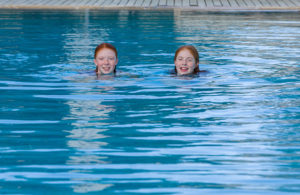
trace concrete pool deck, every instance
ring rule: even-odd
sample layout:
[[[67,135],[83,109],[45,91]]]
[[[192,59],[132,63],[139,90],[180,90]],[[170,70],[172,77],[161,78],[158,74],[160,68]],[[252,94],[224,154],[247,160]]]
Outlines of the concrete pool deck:
[[[0,0],[0,8],[3,9],[137,9],[162,9],[187,10],[210,11],[241,11],[245,10],[252,11],[300,11],[300,0]]]

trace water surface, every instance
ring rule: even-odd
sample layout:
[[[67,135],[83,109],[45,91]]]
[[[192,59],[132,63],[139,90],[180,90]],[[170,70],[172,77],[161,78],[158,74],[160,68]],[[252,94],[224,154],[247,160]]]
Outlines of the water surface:
[[[215,194],[298,194],[300,190],[300,168],[299,95],[300,17],[298,13],[218,13],[131,11],[66,11],[0,10],[0,17],[0,111],[0,194]],[[177,77],[168,73],[174,68],[173,61],[174,52],[179,46],[192,43],[200,52],[200,68],[209,72],[198,77]],[[94,74],[93,53],[95,47],[101,42],[110,42],[118,48],[119,54],[118,74],[114,77],[98,77]]]

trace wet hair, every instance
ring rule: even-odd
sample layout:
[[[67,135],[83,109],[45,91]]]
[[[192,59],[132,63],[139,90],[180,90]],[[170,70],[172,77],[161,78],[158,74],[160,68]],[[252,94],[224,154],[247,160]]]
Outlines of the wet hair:
[[[176,50],[174,58],[174,62],[175,61],[180,51],[184,50],[188,50],[193,56],[195,60],[195,63],[198,64],[199,62],[199,54],[197,50],[194,46],[190,45],[186,45],[182,46]],[[200,71],[199,66],[200,65],[196,66],[193,72],[195,75],[195,73],[199,73]],[[176,66],[175,68],[175,73],[177,73]]]
[[[108,43],[103,43],[99,44],[95,49],[94,54],[94,59],[96,59],[97,53],[103,49],[112,49],[110,50],[114,51],[116,57],[118,60],[118,54],[117,50],[112,44]],[[98,67],[96,67],[96,72],[98,72]],[[115,66],[114,73],[116,72],[116,68]]]

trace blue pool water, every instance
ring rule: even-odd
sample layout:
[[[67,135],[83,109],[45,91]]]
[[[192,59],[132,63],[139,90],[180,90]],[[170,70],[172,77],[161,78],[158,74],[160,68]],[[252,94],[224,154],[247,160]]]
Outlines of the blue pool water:
[[[300,194],[300,134],[299,130],[300,60],[300,13],[217,13],[133,11],[63,11],[1,10],[0,15],[0,158],[0,194],[211,194]],[[193,44],[200,52],[200,68],[209,72],[198,77],[177,77],[168,73],[173,69],[173,56],[176,49],[183,44]],[[94,73],[93,50],[101,42],[110,42],[119,49],[118,76],[97,78]]]

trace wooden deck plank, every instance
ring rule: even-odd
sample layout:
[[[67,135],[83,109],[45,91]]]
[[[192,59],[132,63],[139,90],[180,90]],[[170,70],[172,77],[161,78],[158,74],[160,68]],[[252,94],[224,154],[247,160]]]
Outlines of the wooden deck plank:
[[[34,3],[36,6],[40,6],[43,5],[43,0],[37,0],[39,1],[35,1]],[[61,4],[64,0],[60,0],[59,4],[60,3]]]
[[[123,6],[122,7],[127,5],[127,2],[130,0],[121,0],[119,4],[119,6]]]
[[[237,0],[239,5],[241,6],[239,7],[247,7],[247,5],[244,0]]]
[[[86,6],[89,0],[80,0],[82,1],[77,1],[79,2],[75,5],[80,6]]]
[[[47,1],[43,0],[38,0],[40,1],[36,2],[36,5],[40,5],[40,6],[44,5],[55,6],[61,7],[59,6],[64,6],[66,0],[57,0],[59,1],[55,0],[56,1],[52,0],[45,0]]]
[[[102,5],[102,7],[107,7],[115,0],[105,0]]]
[[[56,1],[54,0],[41,0],[40,3],[42,3],[44,5],[49,5],[53,4],[54,5]],[[59,2],[62,3],[64,2]]]
[[[198,0],[198,7],[205,8],[206,6],[205,0]]]
[[[244,1],[242,0],[235,0],[237,3],[239,7],[245,7],[246,5]]]
[[[127,6],[132,7],[136,6],[135,5],[136,0],[128,0],[127,4],[125,5]]]
[[[214,7],[213,0],[205,0],[206,2],[207,7],[212,8],[210,7]]]
[[[70,0],[65,0],[61,2],[61,5],[66,6],[69,4]],[[53,2],[48,1],[48,3],[54,4],[53,3]]]
[[[280,7],[280,2],[279,4],[277,0],[271,0],[273,5],[275,6],[273,7]]]
[[[82,1],[77,1],[76,6],[82,6],[86,5],[87,1],[88,0],[80,0]]]
[[[265,0],[258,0],[261,2],[262,6],[267,7],[269,7],[270,6],[268,2]]]
[[[8,2],[10,2],[10,0],[2,0],[4,1],[0,1],[0,5],[7,5]]]
[[[248,8],[249,7],[255,7],[255,4],[250,0],[244,0],[244,1]]]
[[[167,6],[167,0],[160,0],[159,2],[159,6]]]
[[[103,7],[105,7],[109,5],[113,0],[106,0],[100,5]]]
[[[98,0],[93,0],[91,1],[90,1],[89,5],[92,7],[96,6],[96,4]]]
[[[86,2],[85,5],[86,6],[92,6],[94,4],[94,0],[90,0]]]
[[[77,1],[68,1],[70,2],[66,5],[74,6],[77,6],[79,2]]]
[[[175,0],[174,3],[175,7],[181,7],[182,5],[182,0]]]
[[[290,1],[296,6],[300,6],[300,0],[288,0]]]
[[[190,6],[198,6],[198,1],[196,0],[190,0],[189,2]]]
[[[174,7],[174,0],[167,0],[167,6],[172,7]]]
[[[26,0],[28,1],[24,1],[23,0],[22,5],[27,6],[32,6],[32,4],[31,0]]]
[[[274,0],[268,0],[271,5],[271,6],[276,7],[278,7],[279,6],[277,2]]]
[[[228,0],[230,4],[231,8],[239,8],[239,4],[235,1],[237,0]]]
[[[104,2],[106,0],[97,0],[94,4],[94,6],[98,7],[102,7],[101,6]]]
[[[67,5],[66,4],[67,1],[66,0],[62,0],[60,1],[58,2],[60,3],[56,3],[55,6]],[[48,1],[49,5],[54,5],[55,2],[53,1]]]
[[[213,0],[213,2],[214,6],[218,7],[222,7],[222,4],[220,0]]]
[[[289,0],[284,0],[284,3],[289,7],[295,6],[294,5],[294,3]]]
[[[32,0],[28,0],[24,2],[23,1],[23,5],[28,6],[32,6],[33,5]]]
[[[127,2],[127,6],[132,7],[134,6],[135,2],[135,0],[130,0]]]
[[[279,7],[287,6],[282,2],[282,1],[274,0]]]
[[[73,0],[75,1],[71,2],[71,5],[74,6],[79,6],[82,1]]]
[[[290,7],[290,3],[287,2],[287,0],[277,0],[279,4],[286,7]]]
[[[190,4],[189,0],[182,0],[182,5],[183,7],[187,7],[191,5]]]
[[[19,0],[18,3],[20,5],[26,5],[26,0]]]
[[[19,0],[12,0],[4,2],[8,5],[12,5],[10,4],[14,5],[18,5],[19,4]]]
[[[94,0],[88,0],[85,5],[86,6],[92,6],[94,4]]]
[[[150,7],[151,1],[152,0],[144,0],[143,4],[141,5],[144,7]]]
[[[40,0],[36,1],[29,1],[28,4],[31,4],[33,6],[41,6],[45,4],[45,0]],[[60,4],[63,2],[60,2],[64,0],[60,0],[59,2]]]
[[[55,3],[55,1],[45,0],[40,0],[35,4],[37,5],[41,5],[39,6],[46,5],[50,5]],[[60,1],[59,0],[58,5],[63,5],[64,1],[64,0]]]
[[[22,0],[21,5],[29,6],[33,4],[29,4],[31,3],[27,0],[23,1]]]
[[[28,0],[22,3],[22,4],[26,6],[31,6],[33,4],[29,1],[31,0]]]
[[[141,7],[143,2],[143,0],[136,0],[135,4],[133,4],[137,7]]]
[[[45,0],[39,0],[38,3],[38,5],[43,5],[43,1]],[[63,1],[64,0],[60,1],[63,2]]]
[[[10,0],[12,1],[8,2],[8,5],[15,5],[19,6],[23,4],[21,3],[25,0]]]
[[[276,2],[273,0],[266,0],[268,1],[270,6],[275,7],[279,6],[278,5],[277,2]]]
[[[276,0],[278,5],[281,7],[287,7],[287,3],[286,5],[283,0]]]
[[[288,5],[285,0],[276,0],[277,2],[280,6],[281,7],[288,7]]]
[[[121,0],[112,0],[110,4],[109,3],[109,7],[117,7],[120,1]]]
[[[222,6],[225,7],[230,7],[230,5],[228,1],[229,0],[221,0]]]
[[[255,6],[256,7],[262,7],[262,5],[260,1],[261,0],[251,0],[249,1],[253,1],[252,2]]]
[[[157,7],[159,4],[159,0],[152,0],[150,6],[153,7]]]
[[[23,8],[21,7],[27,8],[31,7],[58,8],[60,7],[65,8],[74,8],[78,9],[90,7],[101,8],[110,7],[117,8],[128,7],[143,8],[150,7],[154,8],[158,7],[169,8],[191,8],[212,9],[217,8],[221,10],[224,9],[232,9],[230,10],[248,8],[246,9],[260,10],[265,8],[270,9],[285,9],[300,10],[300,0],[0,0],[0,8]]]
[[[68,0],[62,3],[64,4],[62,5],[67,6],[73,6],[77,3],[75,0],[75,2],[71,0]],[[55,1],[51,0],[46,3],[48,5],[55,6]]]

